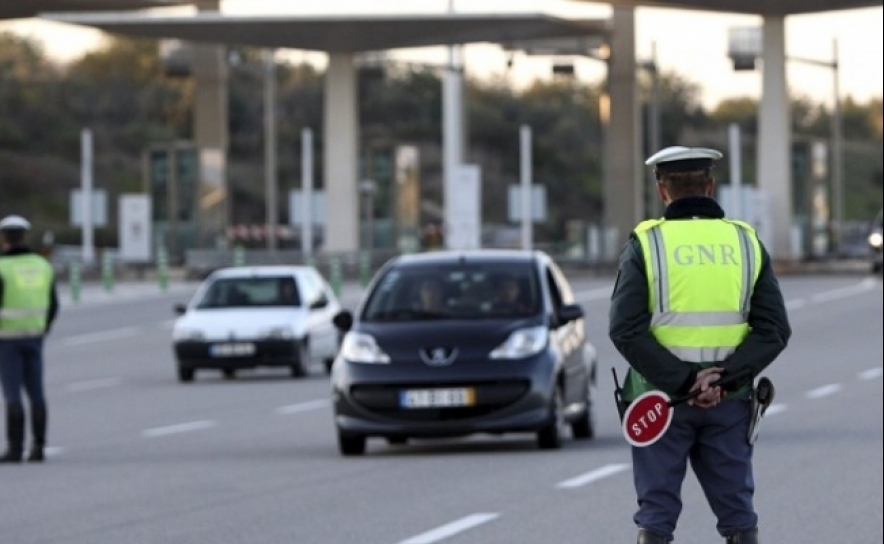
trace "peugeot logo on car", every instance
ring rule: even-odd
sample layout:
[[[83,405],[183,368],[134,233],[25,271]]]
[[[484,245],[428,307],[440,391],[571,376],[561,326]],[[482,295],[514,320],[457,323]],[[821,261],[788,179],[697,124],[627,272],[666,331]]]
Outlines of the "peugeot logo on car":
[[[423,348],[419,353],[423,362],[431,366],[444,366],[450,364],[455,360],[457,353],[457,348],[433,347],[435,348]]]

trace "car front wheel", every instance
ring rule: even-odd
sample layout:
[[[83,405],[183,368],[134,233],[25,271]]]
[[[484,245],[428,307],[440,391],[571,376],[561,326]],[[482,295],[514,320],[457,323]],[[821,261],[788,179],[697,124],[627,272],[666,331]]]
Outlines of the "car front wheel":
[[[578,439],[590,439],[594,437],[594,417],[592,405],[592,396],[588,385],[585,401],[585,408],[580,417],[571,423],[572,436]]]
[[[340,453],[345,456],[354,456],[364,454],[366,447],[366,437],[362,435],[347,433],[338,429],[338,443]]]
[[[180,382],[191,382],[194,378],[195,370],[191,367],[190,367],[180,362],[178,364],[178,378]]]
[[[538,446],[542,449],[557,449],[561,447],[565,427],[564,412],[564,401],[562,397],[561,388],[556,386],[550,410],[550,422],[537,433],[537,440]]]
[[[309,360],[310,354],[309,345],[306,339],[298,343],[298,351],[297,360],[291,367],[291,375],[295,378],[301,378],[307,375],[309,367]]]

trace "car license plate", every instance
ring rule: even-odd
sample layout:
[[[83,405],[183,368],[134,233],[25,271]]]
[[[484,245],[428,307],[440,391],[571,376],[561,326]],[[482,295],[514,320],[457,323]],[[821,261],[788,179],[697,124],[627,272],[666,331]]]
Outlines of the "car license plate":
[[[399,393],[400,407],[409,409],[422,408],[456,407],[473,406],[475,403],[475,392],[473,388],[448,388],[444,389],[403,390]]]
[[[250,356],[255,353],[255,344],[248,342],[235,342],[231,343],[214,344],[210,348],[210,354],[214,357],[235,357]]]

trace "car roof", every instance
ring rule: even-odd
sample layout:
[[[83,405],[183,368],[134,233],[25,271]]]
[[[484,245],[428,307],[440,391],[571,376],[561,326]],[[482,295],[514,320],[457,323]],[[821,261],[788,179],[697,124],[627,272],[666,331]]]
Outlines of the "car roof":
[[[487,249],[463,250],[440,250],[421,253],[403,254],[393,259],[389,264],[393,266],[408,266],[412,265],[421,266],[444,265],[458,263],[535,263],[541,260],[547,260],[548,256],[544,252],[537,250],[495,249]]]
[[[272,277],[288,275],[301,275],[308,272],[316,272],[315,267],[304,265],[264,265],[262,266],[237,266],[222,268],[214,271],[210,277],[214,279],[223,278],[264,277]]]

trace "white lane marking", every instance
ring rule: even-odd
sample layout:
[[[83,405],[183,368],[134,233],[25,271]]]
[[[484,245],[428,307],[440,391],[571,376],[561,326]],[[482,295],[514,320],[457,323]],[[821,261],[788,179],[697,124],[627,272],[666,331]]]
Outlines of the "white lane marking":
[[[860,294],[873,288],[876,283],[874,280],[867,279],[859,283],[819,293],[811,296],[812,302],[817,303],[828,302],[841,299],[846,298]]]
[[[151,438],[206,429],[214,427],[218,424],[211,420],[203,420],[173,425],[153,428],[142,431],[142,436],[146,438]]]
[[[121,378],[117,377],[112,377],[108,378],[98,379],[70,383],[65,386],[65,389],[69,392],[79,392],[92,390],[101,388],[112,387],[120,385],[122,382]]]
[[[112,340],[134,336],[141,330],[137,327],[131,326],[93,333],[83,334],[69,337],[62,340],[62,344],[68,346],[76,346]]]
[[[804,396],[809,399],[819,399],[836,393],[841,390],[842,386],[839,384],[829,384],[807,391]]]
[[[556,487],[561,488],[577,488],[613,475],[628,469],[630,465],[621,463],[622,464],[611,464],[570,479],[558,483]]]
[[[880,378],[884,375],[884,370],[881,366],[876,368],[868,369],[858,374],[858,379],[863,380],[870,380]]]
[[[789,405],[780,403],[778,404],[773,404],[766,409],[765,414],[764,412],[765,417],[779,414],[786,411]]]
[[[488,522],[499,517],[499,513],[477,513],[465,517],[445,525],[400,542],[400,544],[431,544],[443,540],[456,534],[467,530]]]
[[[800,298],[792,300],[785,302],[785,306],[787,310],[795,310],[800,309],[808,305],[807,299]]]
[[[605,287],[582,291],[575,293],[575,298],[582,300],[595,300],[599,299],[610,298],[613,290],[613,285]]]
[[[286,415],[324,408],[330,406],[330,401],[326,399],[316,399],[318,400],[309,401],[301,403],[283,406],[277,408],[275,412],[281,415]]]

